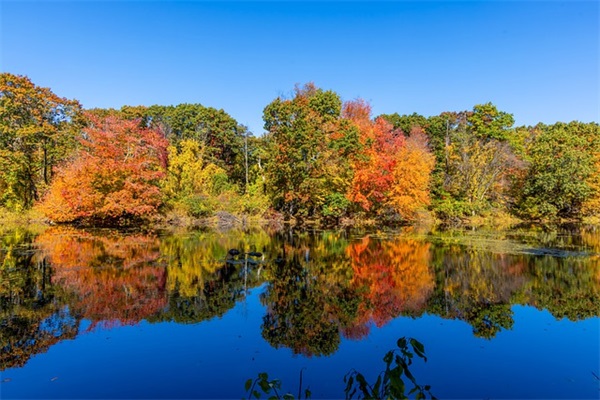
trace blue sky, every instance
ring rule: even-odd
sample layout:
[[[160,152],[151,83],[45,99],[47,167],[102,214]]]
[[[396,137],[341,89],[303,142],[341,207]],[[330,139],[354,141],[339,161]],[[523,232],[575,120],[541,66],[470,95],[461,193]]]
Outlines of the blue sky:
[[[500,109],[514,114],[517,124],[553,123],[557,121],[598,121],[600,113],[599,32],[600,2],[560,1],[432,2],[278,2],[60,1],[1,1],[1,71],[29,76],[37,85],[49,87],[60,96],[78,99],[86,108],[134,105],[197,103],[223,109],[258,135],[262,132],[262,109],[278,95],[290,95],[296,83],[314,82],[321,88],[334,90],[345,100],[361,97],[372,104],[374,115],[389,113],[435,115],[441,112],[472,109],[473,105],[491,101]]]

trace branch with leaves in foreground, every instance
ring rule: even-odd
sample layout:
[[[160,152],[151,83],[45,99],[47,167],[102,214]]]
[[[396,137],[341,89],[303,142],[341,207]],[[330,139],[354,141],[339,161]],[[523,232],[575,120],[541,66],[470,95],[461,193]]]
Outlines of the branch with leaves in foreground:
[[[436,399],[430,391],[430,385],[419,385],[409,368],[415,355],[427,362],[423,344],[413,338],[401,337],[397,342],[398,349],[389,350],[384,356],[385,370],[378,375],[376,380],[372,385],[367,381],[363,374],[353,369],[345,375],[344,380],[345,385],[345,399],[406,399],[411,395],[418,399]],[[308,387],[303,389],[302,374],[301,370],[297,397],[290,393],[281,394],[281,381],[277,379],[269,380],[268,374],[264,372],[258,374],[256,379],[248,379],[244,385],[249,399],[259,399],[262,394],[266,395],[270,399],[301,400],[303,393],[305,399],[311,398],[311,392]],[[407,393],[405,378],[414,386]]]

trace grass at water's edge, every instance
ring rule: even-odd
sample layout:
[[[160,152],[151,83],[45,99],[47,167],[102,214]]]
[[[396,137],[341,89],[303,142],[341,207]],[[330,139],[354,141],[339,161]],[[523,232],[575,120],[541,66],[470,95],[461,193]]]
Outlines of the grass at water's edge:
[[[274,212],[270,212],[263,216],[236,214],[221,211],[210,216],[197,218],[179,213],[170,212],[154,216],[149,219],[115,225],[111,227],[136,228],[142,228],[146,230],[161,230],[173,231],[197,229],[217,229],[222,230],[235,229],[262,228],[272,231],[282,230],[291,227],[298,229],[343,229],[350,228],[372,230],[407,228],[415,229],[421,232],[443,229],[478,229],[485,228],[500,231],[505,231],[523,224],[531,223],[549,228],[570,223],[589,225],[600,225],[600,217],[589,217],[579,220],[528,221],[517,218],[505,212],[497,212],[492,215],[468,217],[458,221],[447,222],[436,218],[433,213],[425,212],[419,215],[419,219],[409,223],[405,221],[382,221],[377,219],[357,217],[353,218],[343,218],[336,220],[314,219],[306,220],[292,219],[286,222],[281,214]],[[41,213],[35,209],[19,212],[13,212],[0,207],[0,231],[6,231],[26,227],[30,230],[41,231],[54,224]],[[104,227],[96,223],[85,223],[81,222],[64,224],[78,227],[95,228]]]
[[[13,212],[0,208],[0,232],[10,231],[26,227],[28,230],[41,233],[44,230],[49,226],[49,221],[39,212],[35,210],[28,210],[24,212]]]

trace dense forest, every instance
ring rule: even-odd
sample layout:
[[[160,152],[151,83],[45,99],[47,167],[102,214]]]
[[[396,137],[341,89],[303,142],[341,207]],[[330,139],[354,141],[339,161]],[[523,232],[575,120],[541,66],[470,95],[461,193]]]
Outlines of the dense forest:
[[[475,218],[518,218],[524,220],[576,219],[600,216],[600,129],[598,123],[573,122],[514,127],[513,116],[490,103],[475,105],[472,110],[446,112],[433,116],[390,114],[373,117],[369,103],[359,99],[343,102],[336,92],[320,89],[311,83],[296,87],[289,98],[278,97],[264,107],[264,136],[255,136],[226,112],[198,104],[124,106],[120,109],[84,109],[77,100],[64,99],[24,77],[3,72],[0,76],[0,208],[19,214],[34,209],[55,223],[122,224],[158,219],[177,224],[187,219],[223,215],[313,222],[332,225],[373,222],[397,224],[436,220],[447,223],[460,223]]]

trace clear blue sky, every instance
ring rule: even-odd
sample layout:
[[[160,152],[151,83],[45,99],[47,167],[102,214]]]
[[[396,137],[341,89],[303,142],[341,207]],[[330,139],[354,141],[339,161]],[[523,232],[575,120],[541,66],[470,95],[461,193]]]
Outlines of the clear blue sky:
[[[515,116],[517,124],[553,123],[557,121],[598,121],[600,112],[599,31],[600,7],[598,1],[539,2],[535,1],[471,2],[266,2],[66,1],[1,1],[1,71],[29,76],[37,85],[49,87],[60,96],[78,99],[86,108],[160,104],[197,103],[223,109],[258,135],[262,132],[262,109],[278,95],[289,95],[296,83],[314,82],[319,87],[336,91],[345,101],[359,97],[371,102],[374,114],[389,113],[435,115],[441,112],[472,109],[473,105],[489,101]]]

